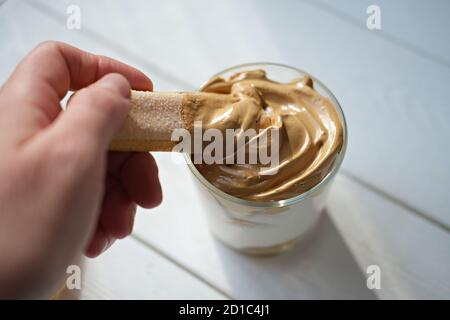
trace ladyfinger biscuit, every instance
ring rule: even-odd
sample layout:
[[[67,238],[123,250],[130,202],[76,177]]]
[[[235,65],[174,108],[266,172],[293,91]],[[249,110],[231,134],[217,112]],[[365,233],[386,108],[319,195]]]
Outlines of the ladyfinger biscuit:
[[[170,151],[179,142],[171,140],[172,133],[177,129],[185,129],[191,132],[193,128],[194,121],[198,110],[208,106],[213,107],[231,99],[228,95],[198,92],[160,92],[138,91],[131,90],[131,107],[122,127],[111,142],[109,149],[113,151]]]

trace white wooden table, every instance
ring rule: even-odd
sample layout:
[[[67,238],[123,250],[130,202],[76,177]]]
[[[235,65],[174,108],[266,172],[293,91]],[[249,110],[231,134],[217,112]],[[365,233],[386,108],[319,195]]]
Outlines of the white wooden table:
[[[314,237],[306,243],[283,255],[267,258],[253,258],[241,255],[223,246],[211,237],[187,167],[175,164],[166,154],[156,154],[164,193],[164,203],[155,210],[139,210],[135,231],[129,239],[118,242],[103,257],[83,262],[83,290],[68,296],[84,299],[99,298],[188,299],[345,298],[450,298],[450,150],[450,43],[448,39],[450,2],[443,0],[428,1],[382,0],[375,1],[381,8],[382,30],[370,31],[366,28],[366,8],[372,1],[361,0],[273,1],[242,0],[224,1],[143,1],[91,1],[9,0],[0,5],[0,84],[4,82],[18,61],[39,42],[50,39],[64,41],[89,51],[117,58],[141,69],[153,79],[156,90],[193,90],[213,73],[230,66],[246,62],[266,61],[279,62],[302,68],[317,76],[333,90],[343,106],[349,125],[349,147],[343,167],[330,194],[326,212]],[[366,284],[366,268],[373,263],[381,267],[382,290],[368,290]],[[77,4],[81,10],[81,30],[69,30],[66,26],[68,4]]]

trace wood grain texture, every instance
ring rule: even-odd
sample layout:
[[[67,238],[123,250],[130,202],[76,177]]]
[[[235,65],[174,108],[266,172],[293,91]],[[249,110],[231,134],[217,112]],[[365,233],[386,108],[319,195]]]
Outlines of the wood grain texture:
[[[59,295],[59,299],[179,299],[224,299],[225,297],[199,280],[133,239],[129,238],[115,243],[113,247],[98,258],[94,259],[84,259],[80,265],[82,281],[81,290],[70,290],[66,289]]]
[[[380,0],[376,1],[366,0],[315,0],[309,4],[327,11],[332,12],[336,15],[362,29],[366,28],[366,22],[369,15],[366,13],[367,7],[374,4],[380,7],[381,13],[381,30],[380,35],[389,39],[394,43],[407,47],[421,55],[436,61],[444,66],[450,67],[450,42],[442,40],[448,37],[448,31],[450,27],[448,16],[450,9],[450,3],[446,0],[420,1],[422,0]]]
[[[411,214],[406,210],[361,187],[352,180],[338,174],[333,190],[330,194],[328,210],[332,220],[337,229],[342,231],[343,238],[356,258],[362,270],[366,270],[368,266],[374,264],[381,268],[382,289],[376,291],[381,299],[450,299],[450,283],[448,275],[448,268],[450,264],[450,234],[431,224],[423,223],[423,219]]]
[[[327,210],[311,240],[285,255],[264,259],[246,257],[225,247],[211,237],[205,218],[208,213],[199,200],[199,190],[189,183],[193,178],[183,163],[174,166],[168,155],[157,154],[162,180],[165,200],[161,207],[151,210],[139,209],[135,234],[202,277],[221,288],[232,297],[252,299],[271,298],[400,298],[446,298],[450,296],[450,285],[446,272],[450,263],[450,234],[411,214],[402,208],[372,193],[344,176],[339,175],[330,193]],[[371,264],[379,265],[382,271],[382,290],[369,292],[366,287],[366,269]],[[184,195],[183,199],[179,198],[180,193]]]
[[[431,60],[363,28],[359,28],[334,14],[311,5],[306,1],[230,1],[215,3],[208,1],[136,1],[130,2],[101,0],[97,1],[78,1],[84,18],[81,32],[107,43],[111,49],[128,51],[128,55],[148,62],[149,74],[168,79],[188,90],[195,89],[213,74],[225,68],[245,62],[264,61],[280,62],[301,68],[315,75],[330,87],[342,105],[349,124],[349,146],[344,168],[350,173],[428,216],[448,229],[450,225],[448,188],[450,172],[447,168],[449,152],[445,146],[450,138],[450,109],[448,105],[450,93],[447,89],[450,78],[450,70]],[[57,2],[42,0],[30,4],[45,10],[53,19],[63,19],[68,0]],[[132,22],[124,17],[133,14]]]
[[[450,225],[448,189],[450,172],[447,168],[448,151],[443,147],[450,137],[448,98],[449,71],[438,64],[379,37],[374,37],[333,15],[301,2],[233,1],[214,3],[199,1],[78,1],[82,10],[82,29],[77,31],[65,29],[67,1],[54,2],[41,0],[32,2],[8,1],[0,7],[0,38],[7,44],[0,49],[0,83],[4,81],[22,56],[39,42],[48,39],[65,41],[89,51],[108,55],[137,66],[153,78],[156,90],[191,90],[220,69],[243,62],[264,61],[282,62],[305,69],[322,79],[336,94],[346,113],[349,124],[350,143],[344,167],[350,173],[444,224]],[[444,272],[450,267],[448,233],[343,176],[339,176],[317,233],[310,242],[285,255],[267,259],[248,258],[229,250],[211,238],[204,217],[204,208],[195,201],[198,197],[183,159],[157,155],[164,192],[164,203],[158,210],[139,210],[136,235],[152,248],[131,249],[139,259],[155,261],[155,269],[165,266],[177,274],[174,279],[198,277],[234,298],[401,298],[424,297],[449,298],[449,281]],[[157,289],[173,274],[134,272],[128,261],[136,261],[128,252],[113,249],[103,265],[87,280],[85,297],[175,297],[177,289],[171,285],[162,293],[136,288],[136,283],[154,284]],[[382,270],[382,291],[368,291],[365,286],[365,270],[368,264],[379,264]],[[118,268],[101,276],[98,270],[104,268],[122,258]],[[127,274],[118,284],[113,280],[121,273]],[[198,297],[209,295],[208,290],[199,289]],[[201,286],[203,282],[192,282],[187,288]],[[218,23],[224,15],[228,23]],[[188,296],[184,290],[179,296]]]

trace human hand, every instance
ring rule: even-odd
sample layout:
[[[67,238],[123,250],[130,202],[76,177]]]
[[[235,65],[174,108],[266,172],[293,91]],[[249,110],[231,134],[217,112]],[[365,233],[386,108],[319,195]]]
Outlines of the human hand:
[[[18,66],[10,78],[0,89],[0,149],[2,153],[0,164],[0,297],[46,297],[58,287],[67,265],[83,252],[92,258],[105,250],[117,239],[127,236],[132,230],[137,204],[146,208],[156,207],[161,201],[162,195],[155,159],[148,153],[107,153],[109,143],[124,121],[129,107],[130,86],[139,90],[152,90],[152,81],[142,73],[131,67],[106,57],[93,55],[62,43],[46,42],[34,49]],[[67,111],[62,112],[60,102],[69,90],[77,90],[68,103]]]

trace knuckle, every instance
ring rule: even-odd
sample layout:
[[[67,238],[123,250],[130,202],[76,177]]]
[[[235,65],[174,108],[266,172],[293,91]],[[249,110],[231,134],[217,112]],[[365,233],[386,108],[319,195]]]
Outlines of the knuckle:
[[[133,225],[129,224],[130,225],[122,226],[121,225],[121,229],[114,232],[114,236],[118,239],[123,239],[130,235],[132,233],[133,229]]]
[[[99,107],[103,110],[101,111],[107,111],[108,113],[113,112],[121,105],[123,104],[125,100],[120,96],[116,93],[107,90],[101,89],[99,89],[98,95],[102,97],[102,101],[103,102],[99,103]]]
[[[58,50],[58,49],[60,46],[60,42],[59,42],[52,40],[48,40],[40,43],[36,46],[35,51],[51,51]]]
[[[80,143],[72,137],[70,140],[64,141],[55,146],[51,150],[51,157],[52,161],[57,168],[62,168],[68,174],[77,174],[81,172],[85,172],[89,171],[93,167],[96,162],[92,152],[86,143]]]
[[[114,112],[118,107],[126,102],[126,100],[118,94],[114,92],[107,90],[99,88],[93,88],[86,91],[82,98],[84,103],[88,105],[97,111],[109,113]]]
[[[107,57],[103,55],[97,55],[98,61],[98,69],[101,70],[113,70],[112,66],[112,62],[111,58]]]
[[[114,93],[101,89],[95,89],[88,94],[84,96],[82,103],[86,104],[90,108],[90,112],[92,112],[93,117],[100,120],[101,123],[106,123],[115,122],[119,114],[123,113],[124,108],[126,108],[129,101],[122,97]]]

